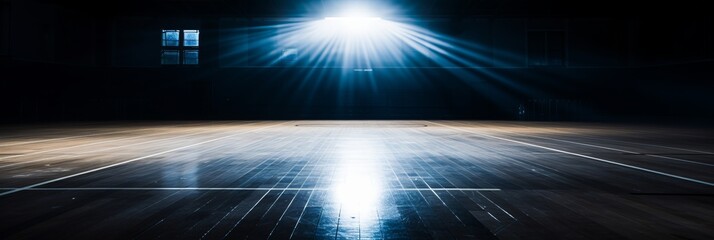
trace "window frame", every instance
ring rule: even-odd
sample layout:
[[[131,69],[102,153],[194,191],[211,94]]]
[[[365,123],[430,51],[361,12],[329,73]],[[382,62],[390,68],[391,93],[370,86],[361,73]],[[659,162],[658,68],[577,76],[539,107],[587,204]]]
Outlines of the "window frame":
[[[160,66],[196,66],[200,65],[200,29],[178,29],[174,28],[172,29],[161,29],[161,45]],[[177,46],[167,46],[165,38],[167,31],[178,31],[178,42]],[[185,31],[195,31],[196,34],[198,34],[197,42],[197,46],[186,46],[185,41]],[[164,51],[178,51],[178,61],[175,63],[163,63]],[[187,52],[192,52],[195,51],[197,56],[195,64],[190,63],[186,63],[186,57]]]

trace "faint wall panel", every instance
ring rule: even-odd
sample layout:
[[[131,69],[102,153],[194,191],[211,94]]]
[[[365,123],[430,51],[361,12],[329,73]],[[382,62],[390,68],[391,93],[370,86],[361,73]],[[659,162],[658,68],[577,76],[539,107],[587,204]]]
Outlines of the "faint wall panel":
[[[569,65],[579,67],[603,67],[622,66],[627,63],[627,53],[628,36],[626,31],[627,27],[626,22],[618,19],[596,18],[583,18],[581,19],[571,19],[569,23],[568,35],[569,59]]]
[[[10,35],[11,35],[10,30],[10,6],[9,1],[2,1],[0,4],[0,55],[6,56],[9,55]]]
[[[563,31],[529,31],[528,36],[528,62],[529,66],[564,66],[565,52],[565,40],[564,42],[565,35]]]
[[[526,49],[526,35],[527,33],[524,19],[494,19],[493,28],[493,37],[494,65],[498,67],[522,67],[526,66],[526,60],[527,56]]]
[[[562,31],[567,29],[567,23],[566,19],[558,18],[532,18],[528,20],[528,29],[531,31]]]
[[[91,65],[95,64],[95,54],[97,53],[95,23],[91,18],[82,16],[80,12],[72,11],[62,11],[58,13],[55,28],[55,35],[54,39],[55,53],[54,61],[58,63],[74,65]]]
[[[465,19],[462,23],[464,26],[464,30],[455,35],[456,37],[473,44],[470,49],[474,55],[473,57],[474,61],[473,65],[481,67],[484,66],[493,66],[494,49],[493,48],[493,29],[491,25],[491,20],[486,18],[474,18],[470,19]]]
[[[14,44],[8,50],[15,60],[41,62],[51,62],[55,60],[55,40],[57,28],[56,26],[58,18],[58,7],[47,5],[33,3],[29,1],[12,1],[10,28],[12,32],[10,41]]]
[[[115,20],[113,35],[113,65],[118,66],[156,66],[160,63],[161,55],[160,47],[161,45],[161,31],[156,19],[143,17],[126,17]]]

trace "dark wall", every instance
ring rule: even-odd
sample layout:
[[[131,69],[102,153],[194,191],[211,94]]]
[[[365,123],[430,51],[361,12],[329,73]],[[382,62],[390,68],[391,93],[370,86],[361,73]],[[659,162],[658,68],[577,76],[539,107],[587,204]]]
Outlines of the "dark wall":
[[[471,66],[451,65],[447,68],[432,59],[419,58],[405,68],[375,66],[371,72],[359,72],[339,64],[328,68],[316,69],[298,64],[270,64],[282,48],[277,42],[269,48],[249,45],[261,40],[241,29],[269,24],[264,18],[224,16],[213,14],[130,13],[94,14],[75,7],[35,1],[4,1],[0,13],[0,54],[3,58],[0,103],[2,121],[22,121],[156,119],[383,118],[457,118],[545,120],[695,119],[714,119],[714,102],[708,92],[712,87],[714,48],[712,18],[695,15],[673,19],[643,16],[551,16],[535,15],[424,17],[420,24],[444,36],[473,44],[469,50],[479,54]],[[201,29],[200,65],[196,66],[160,66],[160,29]],[[252,50],[238,54],[234,51],[237,44]],[[548,37],[562,41],[540,42]],[[541,61],[560,64],[539,65]]]
[[[635,68],[539,69],[529,68],[507,69],[489,69],[486,75],[481,69],[439,70],[434,69],[418,74],[402,69],[377,69],[369,74],[354,74],[351,70],[331,69],[316,73],[290,68],[244,68],[192,69],[178,68],[168,71],[162,68],[94,68],[54,66],[32,64],[3,70],[6,74],[22,76],[22,80],[11,81],[3,80],[2,110],[4,120],[13,120],[150,119],[239,119],[262,118],[466,118],[489,119],[578,120],[615,120],[626,117],[669,118],[692,119],[711,118],[714,110],[710,93],[712,63],[695,65]],[[519,114],[520,108],[526,111]]]
[[[97,31],[102,29],[98,29],[97,20],[80,11],[63,8],[52,4],[29,1],[9,1],[5,5],[8,10],[3,12],[8,34],[2,36],[7,36],[8,54],[15,61],[54,63],[68,65],[94,66],[97,62],[98,49],[106,46],[97,46]]]
[[[1,61],[5,61],[9,54],[10,32],[10,6],[9,1],[0,1],[0,57]]]

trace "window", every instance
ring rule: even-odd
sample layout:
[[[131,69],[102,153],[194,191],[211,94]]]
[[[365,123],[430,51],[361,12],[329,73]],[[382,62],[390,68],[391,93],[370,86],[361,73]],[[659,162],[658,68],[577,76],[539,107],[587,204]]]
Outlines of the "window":
[[[162,46],[165,47],[178,47],[179,45],[179,30],[163,30],[162,42]]]
[[[184,35],[183,33],[184,39],[184,46],[191,47],[198,47],[199,45],[199,31],[197,30],[184,30]]]
[[[197,65],[199,62],[199,30],[162,30],[162,40],[161,63],[163,65],[177,65],[181,64],[186,65]]]
[[[564,65],[565,53],[564,31],[532,31],[528,33],[528,62],[530,66],[560,66]]]

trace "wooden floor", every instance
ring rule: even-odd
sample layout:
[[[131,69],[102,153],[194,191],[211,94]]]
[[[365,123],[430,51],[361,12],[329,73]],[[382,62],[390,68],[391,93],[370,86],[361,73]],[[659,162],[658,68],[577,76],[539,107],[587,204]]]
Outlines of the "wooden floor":
[[[714,135],[711,129],[566,123],[422,121],[268,121],[264,122],[208,122],[132,123],[0,127],[0,238],[5,239],[305,239],[364,238],[383,239],[714,239]]]

